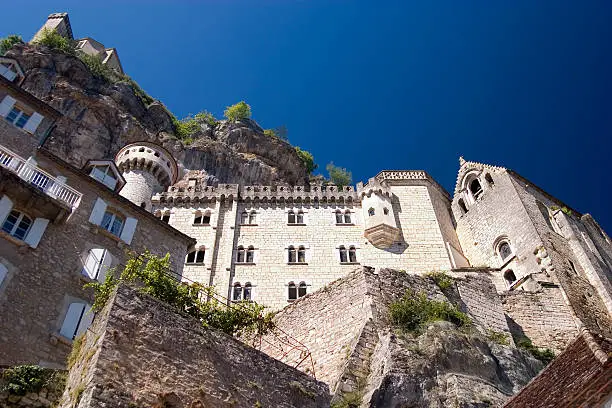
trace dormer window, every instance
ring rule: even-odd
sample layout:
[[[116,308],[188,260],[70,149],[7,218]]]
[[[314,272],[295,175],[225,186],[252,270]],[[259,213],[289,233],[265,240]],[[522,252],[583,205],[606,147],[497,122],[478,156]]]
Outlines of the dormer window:
[[[111,169],[110,165],[102,165],[100,166],[93,166],[90,173],[90,176],[95,179],[102,183],[106,186],[112,190],[114,190],[117,184],[117,180],[115,177],[114,171]]]

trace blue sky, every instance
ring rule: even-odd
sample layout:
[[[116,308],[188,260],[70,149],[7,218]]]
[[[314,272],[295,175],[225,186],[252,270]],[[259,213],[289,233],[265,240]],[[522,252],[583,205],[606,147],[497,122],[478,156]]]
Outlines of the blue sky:
[[[381,2],[317,0],[235,1],[230,0],[177,2],[108,0],[93,7],[81,1],[33,1],[0,17],[0,37],[15,32],[29,39],[51,11],[69,11],[75,37],[89,36],[118,49],[125,71],[153,96],[162,100],[179,118],[206,108],[220,118],[225,107],[242,99],[252,105],[253,117],[265,128],[287,125],[291,142],[313,153],[321,171],[329,161],[352,170],[354,181],[366,180],[384,169],[425,169],[452,193],[458,166],[458,156],[511,168],[580,211],[592,213],[607,230],[612,233],[612,215],[609,210],[612,166],[612,1],[518,1],[413,1]]]

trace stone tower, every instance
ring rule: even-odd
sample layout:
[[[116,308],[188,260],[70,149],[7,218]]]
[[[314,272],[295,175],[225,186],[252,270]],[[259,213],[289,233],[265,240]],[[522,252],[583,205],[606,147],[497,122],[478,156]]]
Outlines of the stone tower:
[[[178,173],[177,165],[171,154],[160,146],[149,142],[138,142],[124,146],[116,155],[115,162],[127,182],[119,194],[146,210],[151,211],[151,197],[156,193],[164,190],[177,181]]]
[[[43,26],[39,29],[32,39],[33,42],[41,35],[42,31],[46,29],[50,30],[54,30],[62,36],[72,40],[73,39],[73,35],[69,18],[67,13],[53,13],[48,16],[47,20]]]
[[[370,178],[368,182],[365,186],[360,182],[357,187],[361,201],[365,226],[364,236],[375,246],[379,248],[386,248],[392,245],[399,237],[399,229],[396,223],[394,212],[391,200],[392,196],[390,189],[385,182],[381,182],[374,178]]]

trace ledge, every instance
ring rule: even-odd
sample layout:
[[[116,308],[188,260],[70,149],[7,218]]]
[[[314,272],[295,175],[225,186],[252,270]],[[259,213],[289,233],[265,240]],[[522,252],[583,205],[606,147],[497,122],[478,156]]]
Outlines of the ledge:
[[[308,224],[304,223],[287,223],[288,226],[305,226]]]
[[[334,225],[339,226],[354,226],[357,224],[353,223],[337,223]]]
[[[184,265],[187,266],[205,266],[205,263],[201,262],[203,263],[191,262],[185,262]]]
[[[120,248],[129,245],[123,241],[120,237],[116,235],[96,224],[89,222],[90,226],[90,231],[95,234],[100,234],[105,236],[117,242],[117,246]]]
[[[195,223],[191,225],[194,227],[208,227],[212,225],[210,223],[206,224],[195,224]]]
[[[287,262],[287,265],[308,265],[308,263],[306,262]]]
[[[65,345],[70,346],[73,344],[73,340],[71,340],[56,332],[52,332],[50,336],[50,340],[51,344],[56,345],[57,343],[61,343]]]
[[[258,226],[258,225],[257,223],[253,224],[241,224],[243,223],[239,224],[241,227],[244,226]]]
[[[360,262],[340,262],[341,265],[360,265]]]
[[[254,262],[235,262],[235,265],[256,265],[256,263]]]

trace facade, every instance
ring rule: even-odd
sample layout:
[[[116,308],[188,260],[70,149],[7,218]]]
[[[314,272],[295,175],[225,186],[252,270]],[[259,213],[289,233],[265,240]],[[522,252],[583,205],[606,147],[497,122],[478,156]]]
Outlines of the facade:
[[[82,288],[85,283],[102,280],[112,267],[121,267],[131,251],[139,253],[147,249],[160,256],[170,252],[174,270],[181,272],[185,253],[194,243],[192,239],[169,226],[119,194],[127,184],[113,161],[92,159],[83,169],[75,168],[41,147],[47,133],[61,114],[0,76],[0,226],[0,347],[0,365],[30,363],[63,367],[73,339],[87,328],[94,316],[90,309],[93,292]]]

